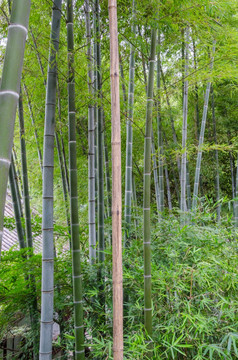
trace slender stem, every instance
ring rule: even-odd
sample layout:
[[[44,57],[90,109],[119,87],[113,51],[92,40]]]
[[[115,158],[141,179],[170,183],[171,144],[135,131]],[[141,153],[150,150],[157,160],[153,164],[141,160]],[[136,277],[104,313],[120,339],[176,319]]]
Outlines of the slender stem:
[[[144,238],[144,321],[146,333],[150,338],[152,335],[152,311],[151,288],[151,248],[150,219],[150,193],[151,165],[151,144],[152,122],[153,97],[154,79],[155,56],[156,46],[156,35],[157,31],[154,29],[152,29],[151,36],[151,50],[149,64],[149,78],[147,88],[147,97],[146,120],[145,140],[144,151],[144,181],[143,204],[143,214],[144,222],[143,220]],[[150,342],[152,340],[147,340]]]
[[[75,89],[74,66],[74,49],[73,8],[73,0],[67,0],[67,29],[68,63],[68,110],[69,132],[69,161],[70,183],[70,203],[71,225],[71,244],[72,254],[73,290],[74,312],[75,345],[75,360],[84,360],[85,356],[84,343],[83,308],[82,291],[82,281],[80,251],[79,230],[78,205],[77,172],[76,136],[75,101]]]
[[[91,100],[88,106],[88,201],[89,205],[88,210],[89,234],[89,255],[90,263],[93,264],[96,260],[96,230],[95,207],[95,149],[94,145],[95,139],[95,126],[94,111],[94,107]],[[93,98],[93,62],[91,44],[91,36],[90,13],[89,0],[85,0],[85,20],[86,26],[87,48],[88,74],[88,88],[90,97]]]
[[[134,96],[134,85],[135,63],[135,53],[133,45],[130,45],[130,53],[129,76],[128,103],[127,117],[126,128],[126,159],[125,182],[125,246],[128,246],[130,241],[131,216],[131,210],[132,188],[132,157],[133,135],[133,130],[132,126],[133,120]],[[135,4],[134,0],[133,0],[132,9],[132,21],[131,30],[134,35],[135,32]]]
[[[185,213],[187,209],[186,202],[186,177],[187,173],[186,169],[187,149],[187,126],[188,104],[188,82],[187,78],[188,74],[188,59],[189,53],[188,55],[189,47],[189,32],[188,28],[186,28],[186,32],[185,55],[184,73],[186,80],[185,79],[183,89],[184,89],[183,102],[183,120],[182,143],[182,153],[181,176],[181,197],[180,206],[182,214],[182,223],[185,224],[185,220],[184,213]]]

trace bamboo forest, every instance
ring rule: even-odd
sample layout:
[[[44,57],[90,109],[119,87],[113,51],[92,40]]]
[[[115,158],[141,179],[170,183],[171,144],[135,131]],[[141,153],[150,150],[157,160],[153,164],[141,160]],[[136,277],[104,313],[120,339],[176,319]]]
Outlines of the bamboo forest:
[[[229,360],[238,359],[238,82],[238,0],[13,0],[0,0],[0,359],[143,360]]]

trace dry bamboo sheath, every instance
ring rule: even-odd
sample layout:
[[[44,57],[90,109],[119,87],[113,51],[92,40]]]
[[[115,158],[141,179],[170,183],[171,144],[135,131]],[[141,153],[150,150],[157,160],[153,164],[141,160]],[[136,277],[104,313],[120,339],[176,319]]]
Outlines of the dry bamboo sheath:
[[[112,136],[111,140],[112,144],[112,233],[113,255],[113,354],[114,360],[123,360],[123,295],[122,272],[122,246],[121,223],[122,204],[121,203],[121,150],[120,127],[120,109],[119,86],[119,65],[118,42],[117,19],[117,4],[116,0],[109,0],[109,18],[110,40],[110,66],[111,88],[111,101],[112,123]]]

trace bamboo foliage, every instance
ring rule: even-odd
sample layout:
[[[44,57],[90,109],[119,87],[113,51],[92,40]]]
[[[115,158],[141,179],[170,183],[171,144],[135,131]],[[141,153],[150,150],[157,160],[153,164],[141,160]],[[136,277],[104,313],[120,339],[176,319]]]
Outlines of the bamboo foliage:
[[[43,163],[43,203],[42,226],[43,243],[42,266],[42,290],[41,313],[40,349],[40,360],[47,360],[52,358],[52,337],[53,315],[53,295],[54,273],[54,254],[53,231],[53,180],[54,158],[54,143],[55,121],[56,91],[56,79],[57,69],[56,60],[59,44],[59,39],[61,12],[61,0],[54,0],[52,12],[52,21],[51,28],[50,49],[48,67],[46,93],[45,117],[44,140]]]
[[[111,88],[111,105],[112,127],[112,136],[111,140],[112,148],[112,233],[113,255],[113,360],[123,360],[123,291],[122,260],[122,245],[121,222],[122,215],[121,186],[121,148],[120,125],[120,104],[119,81],[119,62],[118,41],[117,18],[117,4],[116,0],[109,0],[109,18],[110,40],[110,66]]]
[[[133,130],[132,126],[133,120],[134,95],[134,84],[135,62],[135,54],[134,47],[131,43],[130,48],[130,53],[129,76],[128,104],[127,116],[126,129],[126,160],[125,183],[125,245],[128,246],[130,238],[131,211],[132,187],[132,156],[133,134]],[[133,0],[132,9],[132,21],[131,30],[134,35],[135,33],[135,4],[134,0]]]
[[[202,150],[201,148],[203,144],[204,140],[204,135],[206,123],[208,106],[210,91],[211,86],[211,82],[208,82],[207,85],[204,103],[203,113],[201,127],[199,139],[198,151],[196,165],[195,176],[194,185],[193,196],[192,205],[192,209],[195,209],[197,204],[198,190],[200,174],[202,155]],[[211,61],[211,70],[213,67],[215,47],[216,46],[213,46],[213,53]]]
[[[0,256],[1,254],[1,249],[3,230],[4,211],[6,195],[8,175],[11,161],[11,155],[13,140],[14,127],[16,112],[17,102],[19,98],[20,86],[25,44],[27,33],[30,9],[30,0],[13,0],[10,23],[8,30],[8,37],[3,67],[0,91],[0,126],[1,130],[0,135],[0,171],[1,175],[0,180]]]
[[[94,144],[95,140],[95,135],[94,112],[94,107],[91,100],[88,106],[88,201],[89,205],[88,210],[89,234],[89,255],[90,263],[93,264],[96,259],[96,233],[95,210],[95,152]],[[89,0],[85,0],[85,19],[86,27],[87,49],[88,73],[88,88],[90,96],[93,97],[93,62],[91,44],[91,36],[90,13]]]
[[[82,282],[81,265],[80,252],[79,229],[78,204],[77,173],[76,135],[75,100],[75,90],[74,67],[74,41],[73,18],[73,0],[67,0],[67,34],[68,56],[68,109],[69,131],[69,161],[70,183],[70,203],[71,225],[71,238],[72,260],[73,284],[74,317],[75,339],[75,360],[82,360],[85,358],[84,341],[83,309],[82,290]]]
[[[151,245],[150,222],[150,190],[151,168],[151,144],[152,122],[153,95],[154,81],[155,54],[156,48],[156,30],[152,28],[151,43],[151,47],[149,63],[149,72],[147,90],[146,124],[145,134],[144,157],[144,179],[143,202],[143,221],[144,243],[144,321],[146,333],[150,338],[152,335],[152,311],[151,288]]]

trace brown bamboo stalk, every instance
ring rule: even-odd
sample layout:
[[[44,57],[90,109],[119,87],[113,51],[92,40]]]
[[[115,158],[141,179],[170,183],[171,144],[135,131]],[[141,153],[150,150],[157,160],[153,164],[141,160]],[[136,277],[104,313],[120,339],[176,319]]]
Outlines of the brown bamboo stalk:
[[[113,255],[113,360],[123,360],[123,292],[122,257],[122,245],[121,222],[122,209],[121,194],[121,149],[120,126],[120,105],[119,82],[119,62],[118,41],[117,18],[117,0],[109,0],[108,4],[109,10],[110,51],[110,66],[111,88],[111,105],[112,127],[112,136],[111,140],[112,148],[112,233]]]

